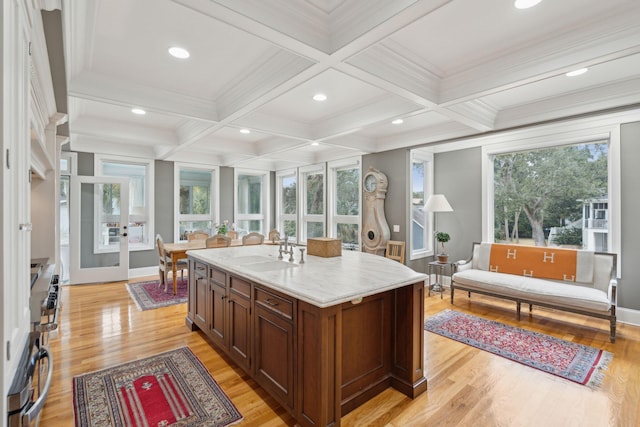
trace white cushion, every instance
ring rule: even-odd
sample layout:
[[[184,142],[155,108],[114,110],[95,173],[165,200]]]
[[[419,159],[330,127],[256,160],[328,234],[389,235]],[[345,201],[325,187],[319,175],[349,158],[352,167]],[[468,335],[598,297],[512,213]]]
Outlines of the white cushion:
[[[524,299],[528,301],[545,303],[596,312],[608,312],[610,305],[606,292],[590,287],[555,282],[548,280],[480,270],[472,269],[453,274],[453,281],[460,284],[469,289],[483,290],[505,296]]]

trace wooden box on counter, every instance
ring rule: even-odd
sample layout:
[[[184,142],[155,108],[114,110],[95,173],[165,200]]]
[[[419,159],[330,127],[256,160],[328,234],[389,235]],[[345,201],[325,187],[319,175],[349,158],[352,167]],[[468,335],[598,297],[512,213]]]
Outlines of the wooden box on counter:
[[[325,257],[332,257],[341,256],[342,244],[341,239],[331,238],[321,237],[323,238],[309,238],[307,241],[307,254],[316,256]]]

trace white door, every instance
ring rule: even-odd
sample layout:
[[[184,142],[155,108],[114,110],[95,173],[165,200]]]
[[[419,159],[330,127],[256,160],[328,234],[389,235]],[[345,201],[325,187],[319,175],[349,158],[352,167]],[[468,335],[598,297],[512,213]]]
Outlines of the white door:
[[[71,176],[70,232],[70,284],[119,281],[128,279],[129,255],[128,246],[129,180],[124,178],[77,176]]]

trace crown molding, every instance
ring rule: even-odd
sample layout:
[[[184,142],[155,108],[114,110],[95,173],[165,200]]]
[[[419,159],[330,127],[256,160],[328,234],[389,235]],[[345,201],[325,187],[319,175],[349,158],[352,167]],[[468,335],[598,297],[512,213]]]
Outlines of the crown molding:
[[[306,44],[326,53],[330,53],[328,16],[320,10],[305,2],[250,0],[239,1],[235,0],[214,0],[215,2],[280,32],[302,43]]]
[[[312,68],[313,63],[283,50],[270,49],[258,62],[249,67],[250,71],[246,74],[240,75],[233,81],[228,84],[230,88],[217,98],[219,116],[224,119],[239,113],[243,115],[280,95],[293,87],[291,81],[303,75],[304,71]],[[320,70],[316,70],[302,81],[309,79],[318,74]]]
[[[350,59],[348,63],[353,66],[388,83],[394,88],[399,88],[408,93],[411,100],[415,102],[416,94],[420,96],[420,104],[424,106],[431,106],[438,103],[440,84],[440,78],[436,75],[402,54],[396,49],[386,43],[372,47],[361,54]],[[375,85],[374,79],[368,78],[366,74],[362,73],[357,78]],[[392,90],[401,96],[400,91]],[[342,69],[347,67],[338,67]]]
[[[178,117],[201,120],[211,122],[216,122],[216,104],[211,101],[157,88],[136,84],[99,74],[85,72],[68,83],[68,96],[77,98],[97,101],[129,108],[136,106],[152,111]]]
[[[588,29],[587,36],[584,32],[564,34],[564,38],[554,34],[554,40],[544,40],[537,44],[513,52],[509,52],[494,60],[472,66],[463,71],[444,78],[442,82],[441,103],[445,106],[480,97],[548,78],[563,74],[576,68],[586,67],[640,53],[640,27],[636,24],[640,16],[636,14],[618,16]]]
[[[480,131],[487,131],[495,129],[495,125],[498,112],[495,108],[486,103],[481,100],[471,100],[460,104],[452,105],[447,108],[436,108],[435,111],[465,125]]]
[[[141,158],[152,159],[156,158],[155,153],[155,147],[123,143],[92,136],[76,134],[74,133],[70,139],[70,150],[78,152],[88,152],[93,153],[136,157]]]
[[[640,78],[633,78],[585,90],[573,92],[565,95],[546,99],[540,101],[503,110],[498,114],[496,122],[498,128],[505,128],[524,125],[533,122],[543,122],[563,117],[567,117],[629,105],[640,104]]]

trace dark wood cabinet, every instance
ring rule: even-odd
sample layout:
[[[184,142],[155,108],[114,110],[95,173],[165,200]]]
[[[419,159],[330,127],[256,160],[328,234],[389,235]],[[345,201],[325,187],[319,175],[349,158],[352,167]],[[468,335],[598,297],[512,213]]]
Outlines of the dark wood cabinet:
[[[251,283],[231,275],[229,279],[228,310],[228,346],[230,354],[233,360],[248,371],[251,369],[251,340],[252,336],[251,331]]]
[[[295,301],[285,296],[257,286],[254,289],[254,345],[254,379],[292,412],[294,409],[294,394],[295,340],[294,325]]]
[[[193,322],[201,329],[205,331],[209,329],[208,325],[209,313],[209,281],[207,273],[208,269],[207,265],[199,262],[194,262],[193,265],[194,275],[193,273],[194,285],[193,295],[195,299],[193,304],[194,314]]]
[[[423,369],[423,344],[424,282],[420,281],[395,289],[327,307],[319,307],[232,272],[226,271],[190,256],[188,326],[205,332],[216,349],[226,354],[295,417],[301,427],[337,426],[344,415],[388,387],[393,387],[412,398],[426,391],[427,385]]]
[[[218,269],[210,268],[209,274],[210,278],[210,307],[211,311],[210,316],[209,331],[209,335],[212,341],[223,348],[227,346],[226,341],[227,333],[226,329],[228,312],[227,308],[228,302],[226,283],[226,274]]]

